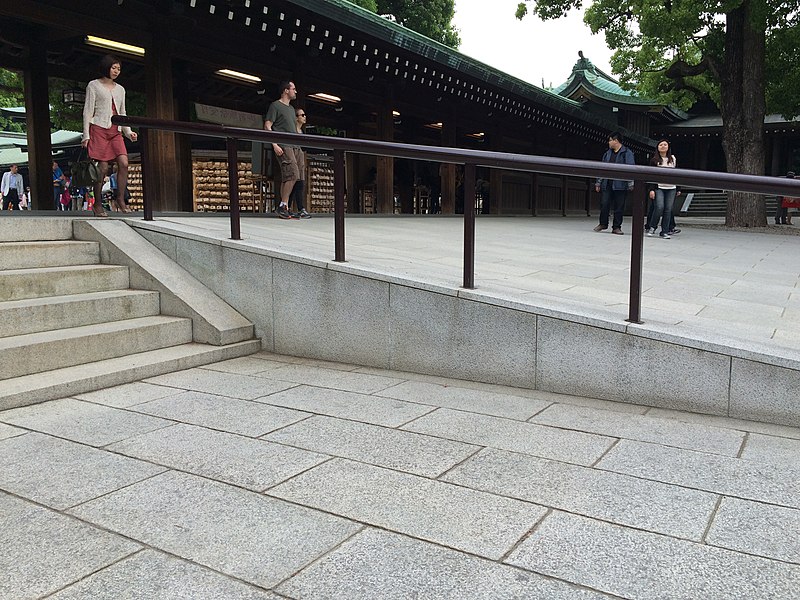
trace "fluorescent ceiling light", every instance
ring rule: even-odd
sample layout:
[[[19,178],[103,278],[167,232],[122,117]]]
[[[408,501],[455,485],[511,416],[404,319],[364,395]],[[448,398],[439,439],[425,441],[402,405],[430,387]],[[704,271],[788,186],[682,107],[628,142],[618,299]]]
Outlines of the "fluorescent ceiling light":
[[[480,140],[484,138],[485,134],[484,132],[476,132],[478,133],[473,133],[467,134],[467,137],[469,137]]]
[[[140,56],[144,56],[146,50],[142,47],[136,46],[90,35],[85,37],[85,43],[88,45],[124,53]]]
[[[221,69],[216,71],[216,74],[226,77],[243,81],[250,83],[259,83],[262,81],[259,77],[245,73],[240,72],[228,69]]]
[[[325,93],[318,93],[312,94],[308,97],[324,102],[333,103],[337,103],[341,102],[341,98],[336,96]]]
[[[443,125],[443,123],[439,122],[435,123],[430,123],[425,125],[425,127],[433,129],[442,129]]]
[[[398,117],[400,116],[400,112],[393,110],[392,113],[394,117]]]

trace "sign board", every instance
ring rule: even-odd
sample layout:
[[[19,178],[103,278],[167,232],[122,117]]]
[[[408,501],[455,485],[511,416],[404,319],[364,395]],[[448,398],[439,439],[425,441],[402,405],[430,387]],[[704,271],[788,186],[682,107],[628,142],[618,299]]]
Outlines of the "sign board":
[[[262,115],[196,103],[195,107],[198,120],[214,124],[248,128],[263,129],[263,120]]]

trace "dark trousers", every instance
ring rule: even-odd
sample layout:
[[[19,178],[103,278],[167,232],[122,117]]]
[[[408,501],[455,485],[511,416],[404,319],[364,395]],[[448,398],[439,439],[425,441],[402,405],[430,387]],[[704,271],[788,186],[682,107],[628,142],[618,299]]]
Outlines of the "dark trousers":
[[[786,224],[787,222],[788,208],[781,206],[780,199],[778,205],[776,209],[775,220],[775,224]]]
[[[622,227],[624,207],[627,194],[627,190],[615,190],[606,188],[601,191],[601,202],[599,223],[603,228],[607,228],[609,223],[609,213],[613,209],[613,221],[612,228],[616,229]]]
[[[10,206],[15,210],[20,210],[20,205],[19,207],[20,200],[17,189],[11,188],[8,193],[4,196],[3,201],[3,211],[8,210]]]
[[[301,212],[304,208],[305,184],[305,180],[297,180],[294,185],[292,190],[290,194],[289,203],[290,209],[294,200],[296,206],[297,212]]]

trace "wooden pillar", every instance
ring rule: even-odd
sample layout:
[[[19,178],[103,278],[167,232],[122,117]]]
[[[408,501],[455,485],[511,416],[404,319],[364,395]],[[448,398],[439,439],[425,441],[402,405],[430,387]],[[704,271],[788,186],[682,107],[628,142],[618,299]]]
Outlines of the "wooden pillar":
[[[442,214],[455,214],[456,185],[456,165],[450,164],[443,164],[440,169],[441,183],[441,210]],[[442,146],[447,147],[456,147],[456,135],[455,118],[444,121],[441,134],[442,142]]]
[[[357,213],[361,212],[359,201],[359,190],[361,182],[359,181],[361,154],[350,153],[345,155],[346,205],[348,213]],[[348,118],[346,122],[346,133],[348,138],[360,138],[360,133],[358,126],[358,120],[354,118]]]
[[[489,214],[500,214],[502,205],[502,171],[498,169],[490,169],[489,176],[490,188],[489,197]],[[488,149],[492,151],[503,151],[503,136],[499,131],[495,130],[490,133],[487,132],[488,140]]]
[[[390,157],[377,157],[376,213],[390,214],[394,212],[394,159]],[[377,116],[377,136],[379,140],[388,141],[394,141],[394,123],[392,103],[387,98],[378,109]]]
[[[27,135],[30,185],[33,202],[32,208],[36,210],[55,210],[53,197],[52,174],[52,152],[50,130],[49,91],[47,69],[47,50],[43,40],[31,36],[31,44],[27,49],[24,70],[24,90],[27,121]]]
[[[191,153],[191,144],[189,135],[176,135],[176,158],[178,165],[178,210],[190,212],[194,211],[193,184],[193,165]],[[191,121],[191,101],[188,91],[188,86],[180,85],[175,89],[175,110],[176,118],[181,121]],[[179,72],[184,72],[191,68],[189,64],[181,64]]]
[[[148,137],[148,148],[142,148],[143,156],[149,167],[147,191],[154,210],[159,211],[181,210],[181,167],[182,161],[179,157],[179,146],[174,133],[153,130]],[[174,120],[176,116],[173,88],[173,75],[169,31],[160,23],[153,23],[152,40],[146,48],[145,60],[146,76],[146,94],[147,116],[153,118]]]

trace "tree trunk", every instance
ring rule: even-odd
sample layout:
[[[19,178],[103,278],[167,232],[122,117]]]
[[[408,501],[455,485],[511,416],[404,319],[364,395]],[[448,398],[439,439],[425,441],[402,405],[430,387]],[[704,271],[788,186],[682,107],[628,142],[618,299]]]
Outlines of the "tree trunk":
[[[724,66],[721,70],[721,110],[723,121],[723,147],[725,152],[728,172],[744,174],[764,175],[765,155],[763,126],[765,114],[765,25],[761,0],[745,0],[740,7],[727,13]],[[751,227],[766,227],[765,199],[763,195],[740,192],[729,192],[726,219],[726,226]]]

